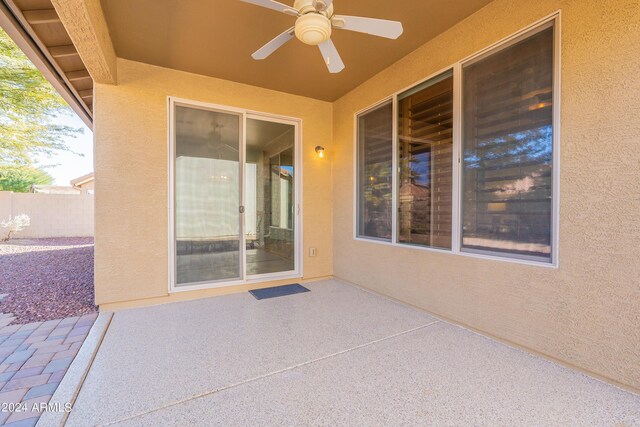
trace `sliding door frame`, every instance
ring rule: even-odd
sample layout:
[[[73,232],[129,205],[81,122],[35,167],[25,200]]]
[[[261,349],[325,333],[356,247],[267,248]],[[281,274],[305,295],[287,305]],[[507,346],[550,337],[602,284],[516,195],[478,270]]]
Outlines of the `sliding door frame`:
[[[302,155],[301,151],[302,141],[301,127],[303,123],[301,119],[221,105],[169,96],[167,99],[168,113],[167,137],[168,145],[168,289],[169,293],[181,292],[241,285],[279,280],[302,278]],[[175,210],[175,165],[176,159],[175,110],[176,106],[181,106],[238,115],[241,121],[241,135],[239,155],[240,171],[240,206],[246,206],[245,175],[246,158],[247,120],[251,119],[293,125],[295,130],[294,153],[294,265],[294,270],[256,275],[247,275],[245,221],[245,214],[238,212],[240,236],[239,245],[240,266],[239,279],[200,282],[181,286],[177,285]]]
[[[247,284],[265,281],[292,278],[298,278],[302,277],[302,271],[301,266],[302,258],[301,254],[302,230],[302,175],[301,135],[301,120],[264,113],[254,112],[246,112],[245,121],[245,128],[247,119],[264,121],[294,126],[294,133],[295,137],[294,146],[294,270],[282,272],[246,275],[246,256],[244,257],[243,266],[243,276]],[[243,144],[244,150],[246,155],[246,136]],[[243,188],[243,206],[245,202],[244,197],[245,193]],[[243,232],[243,239],[247,238]],[[245,217],[243,214],[243,224]],[[246,249],[246,242],[244,242],[245,247]]]

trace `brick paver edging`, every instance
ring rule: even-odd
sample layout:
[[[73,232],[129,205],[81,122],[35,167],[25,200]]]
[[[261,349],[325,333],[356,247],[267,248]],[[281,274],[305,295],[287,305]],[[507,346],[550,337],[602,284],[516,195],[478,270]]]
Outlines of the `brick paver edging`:
[[[36,424],[44,407],[48,403],[81,346],[96,318],[97,313],[87,315],[27,324],[6,326],[0,329],[0,425],[32,426]]]

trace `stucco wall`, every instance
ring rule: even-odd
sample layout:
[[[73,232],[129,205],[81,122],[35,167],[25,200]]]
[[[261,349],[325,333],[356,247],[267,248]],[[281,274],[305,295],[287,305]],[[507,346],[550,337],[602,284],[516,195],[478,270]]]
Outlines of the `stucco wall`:
[[[2,191],[0,195],[0,221],[16,215],[25,214],[30,217],[30,226],[23,230],[12,235],[17,238],[81,237],[88,237],[93,236],[94,228],[94,196],[86,194],[53,194],[31,193],[17,193]]]
[[[334,143],[328,148],[333,152],[334,248],[334,275],[421,308],[632,387],[640,388],[640,190],[640,78],[640,3],[636,0],[603,1],[497,0],[434,39],[334,103]],[[558,10],[562,8],[561,176],[559,269],[554,269],[429,252],[357,241],[353,239],[353,190],[354,113]]]
[[[314,151],[315,145],[329,145],[332,137],[332,107],[329,103],[236,83],[125,60],[118,58],[118,85],[96,84],[94,112],[96,198],[95,275],[96,302],[104,308],[160,302],[240,291],[261,286],[265,284],[180,293],[168,295],[168,170],[167,97],[171,96],[271,113],[302,119],[303,191],[303,266],[305,279],[332,275],[332,208],[330,159],[318,159]],[[317,257],[308,257],[308,249],[312,246],[317,248]]]

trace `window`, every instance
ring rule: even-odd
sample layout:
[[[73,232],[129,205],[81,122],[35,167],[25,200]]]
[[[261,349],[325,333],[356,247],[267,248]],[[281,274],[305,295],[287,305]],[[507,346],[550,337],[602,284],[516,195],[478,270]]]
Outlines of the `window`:
[[[528,38],[463,67],[463,127],[462,250],[508,254],[514,257],[551,260],[553,126],[553,27],[549,27]]]
[[[453,102],[453,73],[450,71],[398,96],[398,156],[399,160],[398,225],[398,241],[403,243],[451,249],[452,215]]]
[[[390,241],[392,233],[392,158],[393,154],[392,141],[392,104],[389,102],[358,116],[358,177],[357,188],[358,212],[357,216],[358,220],[357,235],[363,237],[375,238]]]
[[[557,14],[533,29],[513,37],[495,48],[454,65],[451,69],[393,96],[391,100],[357,115],[357,173],[356,237],[381,240],[397,245],[408,245],[461,254],[476,254],[544,263],[555,263],[554,243],[557,224],[557,177],[554,169],[557,95],[554,90],[558,69],[555,63],[556,21]]]

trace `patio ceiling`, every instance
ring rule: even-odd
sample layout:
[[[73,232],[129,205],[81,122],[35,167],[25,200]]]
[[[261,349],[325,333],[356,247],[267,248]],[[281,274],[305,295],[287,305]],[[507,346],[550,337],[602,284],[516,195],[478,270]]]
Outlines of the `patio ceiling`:
[[[295,18],[236,0],[181,1],[169,0],[102,0],[101,4],[117,56],[127,59],[258,86],[328,101],[335,100],[418,47],[486,5],[490,0],[449,1],[445,0],[406,0],[401,2],[360,0],[335,0],[334,5],[336,13],[399,20],[404,24],[404,34],[397,40],[389,40],[347,31],[334,31],[332,37],[346,65],[346,69],[337,75],[328,73],[318,49],[293,40],[264,61],[254,61],[249,55],[294,23]],[[293,4],[293,0],[281,0],[287,4]]]

